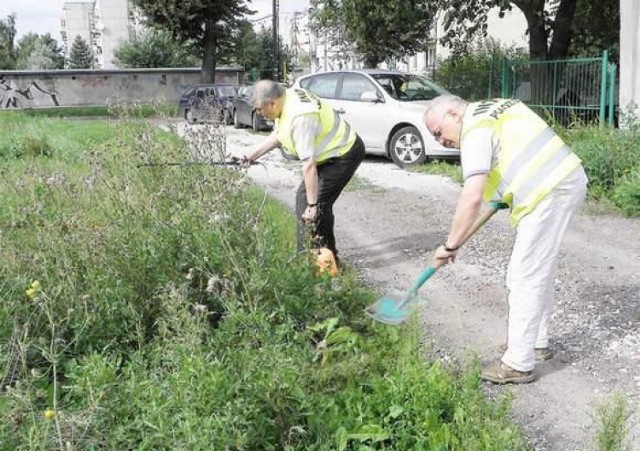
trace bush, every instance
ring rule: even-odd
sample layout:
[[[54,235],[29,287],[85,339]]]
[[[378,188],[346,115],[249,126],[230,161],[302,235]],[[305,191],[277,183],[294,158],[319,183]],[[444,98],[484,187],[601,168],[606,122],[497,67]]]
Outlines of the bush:
[[[476,41],[467,48],[457,51],[438,63],[436,74],[434,81],[453,93],[468,101],[475,101],[493,97],[499,97],[501,93],[502,67],[504,58],[512,59],[522,55],[514,47],[507,48],[491,38],[484,40]]]
[[[592,127],[574,128],[563,132],[566,140],[582,160],[589,180],[589,194],[596,198],[603,198],[612,200],[626,215],[637,216],[639,207],[638,197],[639,193],[638,173],[640,169],[640,136],[633,130],[620,130],[608,127]]]
[[[634,171],[621,177],[613,190],[611,197],[614,202],[626,216],[635,217],[640,216],[640,169],[635,169]]]

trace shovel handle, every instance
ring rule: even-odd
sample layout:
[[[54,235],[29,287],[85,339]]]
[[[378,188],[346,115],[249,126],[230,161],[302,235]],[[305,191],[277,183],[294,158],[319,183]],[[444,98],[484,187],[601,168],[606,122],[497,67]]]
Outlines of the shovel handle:
[[[422,272],[412,287],[409,293],[409,297],[413,294],[417,293],[418,289],[437,271],[437,268],[433,266],[429,266]]]
[[[499,210],[509,208],[509,204],[498,202],[490,202],[490,208],[479,218],[476,221],[469,231],[466,234],[461,241],[460,246],[466,243],[477,231],[479,229]]]

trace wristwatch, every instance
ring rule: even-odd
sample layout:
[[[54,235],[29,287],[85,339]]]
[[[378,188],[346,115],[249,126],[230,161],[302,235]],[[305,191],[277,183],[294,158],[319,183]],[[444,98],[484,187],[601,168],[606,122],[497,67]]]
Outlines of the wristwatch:
[[[460,246],[450,247],[448,247],[446,241],[443,245],[445,251],[449,252],[453,252],[458,250]]]

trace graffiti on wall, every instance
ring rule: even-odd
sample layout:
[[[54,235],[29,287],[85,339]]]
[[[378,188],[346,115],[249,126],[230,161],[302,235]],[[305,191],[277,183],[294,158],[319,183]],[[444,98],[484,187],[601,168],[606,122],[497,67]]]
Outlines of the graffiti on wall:
[[[81,85],[82,88],[105,88],[109,86],[108,77],[104,76],[105,77],[99,76],[93,76],[82,80]]]
[[[21,108],[37,106],[59,106],[59,102],[53,85],[48,89],[44,89],[42,81],[28,81],[25,88],[20,88],[11,80],[6,79],[4,75],[0,75],[0,109],[17,108]]]

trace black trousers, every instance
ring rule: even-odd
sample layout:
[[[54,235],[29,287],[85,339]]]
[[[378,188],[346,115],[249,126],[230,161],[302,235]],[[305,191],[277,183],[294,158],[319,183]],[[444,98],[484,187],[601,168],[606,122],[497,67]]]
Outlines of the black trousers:
[[[303,251],[309,244],[313,248],[327,247],[337,256],[336,242],[334,232],[334,222],[333,205],[345,187],[351,179],[364,158],[365,152],[365,147],[359,135],[350,150],[343,156],[329,160],[317,166],[318,178],[318,212],[315,223],[307,226],[302,219],[302,215],[306,209],[307,203],[305,184],[303,180],[298,189],[296,197],[296,213],[298,221],[297,230],[297,245],[298,251]]]

